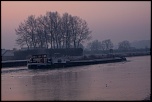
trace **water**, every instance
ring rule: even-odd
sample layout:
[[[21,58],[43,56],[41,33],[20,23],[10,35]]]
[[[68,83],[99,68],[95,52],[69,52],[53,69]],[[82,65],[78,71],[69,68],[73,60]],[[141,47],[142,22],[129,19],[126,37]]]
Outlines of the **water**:
[[[1,96],[2,100],[143,100],[148,97],[149,97],[151,88],[150,86],[151,66],[150,60],[151,56],[144,56],[140,57],[127,57],[128,61],[126,62],[113,63],[103,64],[92,65],[66,68],[62,69],[57,69],[49,70],[51,69],[40,70],[42,69],[35,70],[31,70],[26,67],[10,68],[2,68],[1,73]]]

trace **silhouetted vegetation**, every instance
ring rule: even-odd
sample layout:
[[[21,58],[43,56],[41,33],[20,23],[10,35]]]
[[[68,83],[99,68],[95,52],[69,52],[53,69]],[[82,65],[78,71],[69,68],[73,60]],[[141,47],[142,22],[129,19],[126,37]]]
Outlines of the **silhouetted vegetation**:
[[[126,41],[123,41],[118,44],[119,46],[118,45],[118,50],[124,51],[128,51],[131,50],[131,46],[129,42],[130,41],[124,40]]]
[[[113,48],[113,44],[110,39],[105,39],[107,40],[104,40],[101,42],[97,40],[91,41],[93,42],[88,43],[87,48],[92,51],[97,51],[102,50],[103,51],[107,51]]]
[[[18,37],[16,40],[16,42],[20,47],[24,47],[25,46],[29,48],[49,48],[53,49],[58,48],[79,48],[82,43],[86,40],[90,39],[91,35],[90,37],[91,32],[86,21],[82,19],[77,16],[73,16],[67,13],[64,13],[61,17],[60,14],[57,12],[47,12],[46,15],[42,16],[42,15],[36,18],[34,15],[29,16],[24,22],[20,23],[19,27],[16,29],[15,30]]]
[[[91,55],[95,54],[96,55],[98,56],[107,54],[111,54],[119,56],[136,56],[145,55],[149,55],[151,54],[150,50],[151,49],[146,47],[144,48],[138,49],[134,47],[132,47],[129,41],[125,40],[121,42],[118,43],[118,48],[113,49],[113,44],[110,39],[106,40],[103,40],[102,42],[98,40],[95,40],[89,43],[88,44],[85,50],[84,49],[84,54]]]

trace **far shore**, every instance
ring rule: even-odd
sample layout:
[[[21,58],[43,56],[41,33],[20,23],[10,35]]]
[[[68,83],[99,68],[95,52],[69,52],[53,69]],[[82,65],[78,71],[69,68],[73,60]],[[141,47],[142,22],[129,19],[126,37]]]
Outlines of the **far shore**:
[[[101,59],[107,58],[118,57],[128,57],[143,56],[147,56],[151,55],[151,52],[128,52],[126,53],[116,53],[102,54],[85,54],[81,56],[64,56],[64,58],[66,58],[72,61],[79,60],[86,60]],[[14,59],[10,60],[5,60],[1,62],[17,61],[25,61],[30,59],[23,59],[17,60]]]

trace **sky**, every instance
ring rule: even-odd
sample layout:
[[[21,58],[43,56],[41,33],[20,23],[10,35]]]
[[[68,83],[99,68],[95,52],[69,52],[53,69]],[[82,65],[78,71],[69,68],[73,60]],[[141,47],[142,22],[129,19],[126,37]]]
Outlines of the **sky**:
[[[88,24],[88,26],[92,32],[91,34],[92,38],[90,41],[96,40],[102,41],[107,39],[111,39],[111,41],[115,44],[116,44],[122,41],[127,40],[131,42],[141,40],[151,40],[151,22],[151,2],[149,1],[1,1],[1,48],[4,49],[11,49],[15,48],[19,49],[15,41],[17,37],[16,32],[15,34],[15,29],[17,29],[20,23],[27,19],[27,17],[31,15],[35,15],[37,17],[41,15],[45,15],[47,11],[48,12],[53,12],[57,11],[60,15],[67,12],[73,16],[77,16],[85,20]],[[85,42],[86,45],[89,42]]]

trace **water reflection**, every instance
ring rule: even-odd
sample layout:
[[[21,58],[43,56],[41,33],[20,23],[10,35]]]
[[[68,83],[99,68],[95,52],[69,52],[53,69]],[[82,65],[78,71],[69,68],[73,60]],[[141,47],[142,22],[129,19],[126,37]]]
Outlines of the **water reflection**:
[[[59,100],[61,96],[62,97],[64,98],[62,99],[66,99],[67,95],[72,98],[73,96],[74,95],[74,97],[78,94],[72,94],[71,95],[71,90],[73,91],[73,93],[76,93],[75,90],[72,90],[73,89],[75,89],[77,80],[78,78],[77,72],[71,73],[72,72],[68,72],[66,73],[62,73],[47,75],[33,76],[32,79],[32,83],[34,94],[32,94],[34,98],[39,100],[39,98],[42,98],[37,96],[41,96],[43,95],[49,99],[55,100]]]
[[[77,67],[63,69],[45,70],[27,70],[29,69],[24,70],[12,71],[7,70],[8,73],[5,73],[6,69],[2,71],[2,100],[140,100],[145,99],[146,96],[150,94],[150,61],[148,56],[144,56],[146,57],[138,57],[130,58],[130,61],[125,63],[116,63],[102,64]]]
[[[43,99],[60,100],[76,100],[81,97],[85,99],[83,94],[88,94],[83,92],[88,92],[91,84],[90,82],[91,82],[89,77],[88,74],[76,72],[66,72],[64,73],[60,72],[58,73],[57,73],[49,75],[45,75],[33,76],[32,79],[32,84],[34,92],[35,93],[31,95],[34,95],[34,99],[39,100],[41,98],[42,100],[42,97],[37,97],[43,95],[46,97]],[[44,93],[41,93],[42,92]]]

